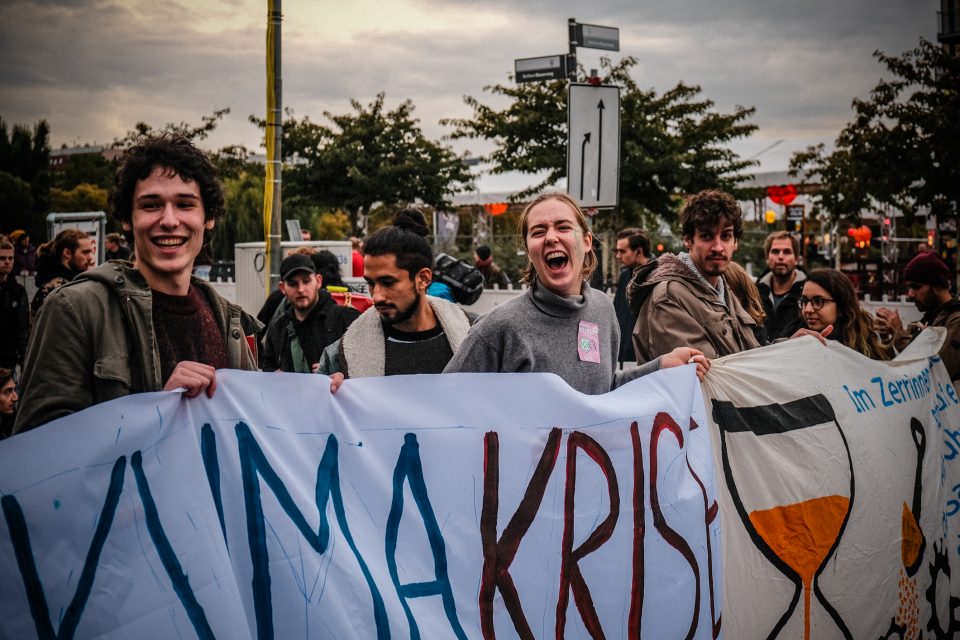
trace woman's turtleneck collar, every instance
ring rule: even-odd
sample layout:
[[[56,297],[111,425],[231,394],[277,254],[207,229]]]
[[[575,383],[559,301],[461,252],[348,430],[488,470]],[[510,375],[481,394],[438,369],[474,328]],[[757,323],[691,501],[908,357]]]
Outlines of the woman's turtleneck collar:
[[[555,317],[571,317],[581,312],[587,303],[584,289],[588,285],[584,282],[581,286],[581,294],[572,296],[561,296],[551,291],[540,282],[536,277],[531,286],[533,303],[536,307],[545,314]]]

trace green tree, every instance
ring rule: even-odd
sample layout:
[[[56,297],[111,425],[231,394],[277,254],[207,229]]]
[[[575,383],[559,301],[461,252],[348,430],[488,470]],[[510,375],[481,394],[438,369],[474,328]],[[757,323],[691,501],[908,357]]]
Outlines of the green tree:
[[[737,192],[736,186],[754,163],[741,159],[727,146],[731,141],[750,135],[757,127],[747,121],[755,109],[739,106],[727,114],[715,112],[713,101],[700,97],[701,88],[681,83],[663,94],[640,89],[630,73],[637,59],[627,56],[614,65],[608,58],[601,61],[603,83],[621,87],[620,207],[614,214],[605,218],[610,228],[628,224],[648,224],[658,217],[671,223],[676,220],[681,195],[712,187]],[[518,195],[526,197],[556,183],[566,175],[567,117],[567,81],[485,86],[484,91],[510,99],[510,104],[499,111],[470,96],[463,98],[474,112],[471,118],[443,120],[442,124],[453,126],[452,139],[482,139],[494,141],[496,149],[481,159],[493,164],[492,172],[547,173],[540,182]],[[581,69],[581,82],[586,79]]]
[[[311,228],[314,239],[324,239],[328,240],[343,239],[347,239],[350,235],[351,229],[349,216],[343,210],[337,210],[320,213],[312,223]]]
[[[52,185],[61,189],[69,190],[81,184],[91,184],[107,190],[112,189],[114,176],[117,166],[116,162],[108,160],[98,153],[85,153],[71,156],[61,169],[52,173]]]
[[[329,124],[314,123],[307,116],[297,121],[289,111],[283,127],[282,148],[286,164],[284,170],[284,211],[286,216],[288,205],[306,202],[326,210],[342,209],[348,212],[354,235],[361,232],[366,217],[377,202],[390,207],[407,205],[418,200],[429,206],[445,206],[451,194],[469,185],[472,177],[461,159],[451,150],[425,137],[412,114],[414,107],[410,101],[404,101],[395,110],[386,110],[382,92],[368,106],[352,99],[353,112],[339,115],[323,112]],[[263,129],[264,122],[251,117]]]
[[[264,173],[263,166],[251,160],[252,152],[243,145],[229,145],[211,154],[211,159],[217,167],[221,179],[239,178],[248,173]]]
[[[790,171],[819,177],[823,187],[816,203],[836,219],[858,219],[862,211],[880,205],[892,205],[911,215],[926,207],[935,215],[942,216],[956,208],[960,195],[960,60],[929,41],[921,40],[919,46],[898,56],[890,56],[878,51],[873,54],[893,77],[889,80],[881,80],[867,99],[853,99],[854,119],[841,130],[832,152],[827,153],[823,144],[793,155]]]
[[[135,144],[145,137],[167,133],[174,133],[179,134],[194,142],[201,141],[208,137],[225,115],[231,113],[229,108],[216,110],[210,115],[202,116],[200,126],[184,122],[178,124],[168,123],[158,130],[151,125],[142,121],[135,124],[133,129],[129,130],[123,137],[115,140],[112,147],[125,149]]]
[[[5,171],[0,171],[0,209],[3,213],[2,222],[0,226],[0,232],[8,233],[18,228],[23,228],[29,230],[32,237],[39,238],[44,237],[39,235],[34,236],[32,223],[33,219],[34,203],[30,186],[27,182]]]
[[[225,213],[217,222],[213,232],[213,239],[211,246],[213,257],[220,260],[234,260],[234,244],[242,242],[263,241],[262,209],[263,205],[264,179],[262,168],[256,170],[242,172],[234,176],[229,176],[223,180],[225,203]]]
[[[17,227],[26,229],[32,237],[39,240],[45,237],[45,216],[48,205],[48,195],[50,186],[49,163],[49,127],[45,120],[37,121],[32,130],[25,125],[17,124],[9,131],[5,122],[0,117],[0,171],[20,180],[30,187],[30,209],[22,209],[25,203],[18,185],[7,180],[3,181],[3,198],[14,198],[10,206],[4,211],[11,212],[16,216],[12,223]]]
[[[81,183],[72,189],[66,190],[55,187],[50,190],[49,200],[51,210],[59,213],[93,211],[106,211],[108,206],[109,194],[107,190],[97,185],[85,183]]]

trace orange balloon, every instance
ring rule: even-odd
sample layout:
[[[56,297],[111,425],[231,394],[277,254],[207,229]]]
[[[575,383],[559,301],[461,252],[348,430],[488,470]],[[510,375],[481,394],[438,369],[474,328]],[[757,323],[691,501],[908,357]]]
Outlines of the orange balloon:
[[[500,215],[506,212],[509,206],[508,203],[489,203],[484,205],[483,205],[485,210],[491,215],[496,216]]]

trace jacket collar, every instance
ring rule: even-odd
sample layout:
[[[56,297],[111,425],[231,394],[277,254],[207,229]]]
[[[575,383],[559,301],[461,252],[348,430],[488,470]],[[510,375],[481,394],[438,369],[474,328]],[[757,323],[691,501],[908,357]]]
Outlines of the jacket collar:
[[[933,323],[940,314],[946,314],[948,315],[960,311],[960,301],[955,296],[936,309],[925,313],[921,320],[924,324],[929,325]]]
[[[554,317],[571,317],[581,312],[586,304],[585,287],[590,286],[583,282],[580,295],[572,296],[562,296],[553,292],[541,283],[537,277],[531,285],[533,303],[541,312]]]
[[[628,297],[632,313],[638,314],[645,300],[657,284],[663,281],[682,279],[699,295],[705,298],[717,299],[717,290],[713,287],[694,270],[693,270],[677,255],[666,253],[635,270],[633,278],[628,286]]]
[[[805,272],[798,266],[795,271],[795,279],[788,293],[793,293],[798,295],[802,289],[803,283],[807,278]],[[773,275],[772,271],[768,270],[757,280],[758,287],[760,285],[764,285],[769,288],[770,295],[772,300],[773,290],[772,283]]]
[[[375,307],[370,307],[350,325],[340,342],[341,363],[346,369],[345,374],[351,378],[378,376],[383,376],[385,369],[385,352],[383,324]],[[469,333],[470,325],[465,315],[458,305],[429,295],[422,298],[431,306],[454,354]]]
[[[717,286],[712,285],[705,277],[696,265],[689,253],[683,252],[677,256],[697,278],[703,284],[714,292],[721,303],[726,307],[725,292],[725,282],[722,276],[718,278],[718,282]]]
[[[322,288],[318,290],[318,299],[316,304],[310,309],[305,317],[303,322],[310,320],[318,314],[326,313],[331,306],[336,304],[332,297],[326,289]],[[285,296],[282,302],[284,309],[284,313],[287,317],[295,322],[300,323],[301,321],[296,318],[295,310],[293,306]]]
[[[152,292],[142,273],[129,261],[116,260],[106,262],[77,276],[73,281],[63,286],[68,286],[87,281],[97,282],[105,286],[121,299],[126,297],[133,298],[143,297],[152,299]],[[263,325],[258,321],[244,312],[241,307],[218,296],[212,286],[207,281],[191,276],[191,285],[196,286],[203,293],[213,306],[215,314],[224,318],[231,317],[239,317],[245,334],[252,335],[261,329]]]

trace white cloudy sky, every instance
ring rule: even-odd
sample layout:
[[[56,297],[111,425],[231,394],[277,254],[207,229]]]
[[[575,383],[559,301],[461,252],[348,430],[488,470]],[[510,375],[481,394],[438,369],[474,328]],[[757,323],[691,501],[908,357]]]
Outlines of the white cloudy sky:
[[[937,0],[619,0],[582,3],[565,0],[286,0],[283,5],[283,61],[284,105],[320,121],[323,111],[346,112],[351,98],[367,101],[383,90],[389,107],[411,98],[426,133],[436,138],[449,132],[437,123],[440,118],[469,116],[463,95],[483,96],[482,87],[507,80],[515,58],[564,53],[567,18],[620,28],[621,54],[637,56],[636,78],[641,86],[665,91],[680,81],[700,85],[721,111],[740,104],[756,107],[757,134],[735,146],[742,156],[751,157],[784,140],[759,156],[762,170],[784,170],[791,154],[814,142],[831,142],[850,117],[852,97],[866,95],[883,73],[872,52],[900,53],[917,45],[920,37],[935,40]],[[266,0],[1,0],[0,5],[0,116],[8,123],[32,123],[44,117],[51,125],[52,144],[109,143],[136,123],[199,122],[201,116],[224,106],[233,110],[206,144],[214,148],[237,142],[259,148],[260,134],[246,117],[264,114]],[[521,186],[525,179],[483,178],[480,188],[492,190]],[[580,49],[580,62],[596,68],[600,53]],[[481,142],[456,144],[457,149],[483,153]]]

